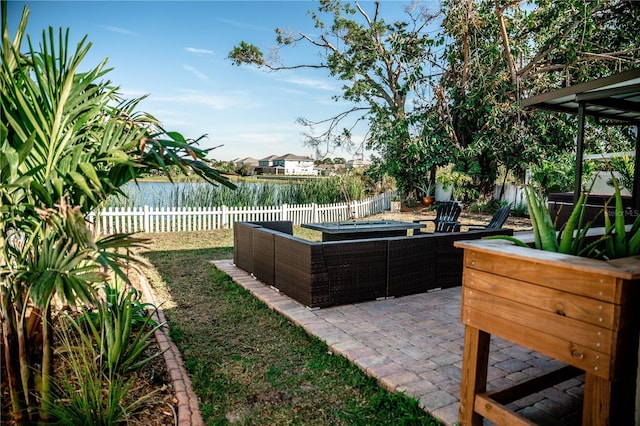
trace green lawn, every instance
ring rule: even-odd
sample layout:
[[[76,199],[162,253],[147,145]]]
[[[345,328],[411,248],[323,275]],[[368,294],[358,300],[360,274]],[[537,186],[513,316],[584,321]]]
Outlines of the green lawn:
[[[229,258],[233,255],[233,237],[231,229],[193,233],[147,234],[151,241],[145,255],[152,265],[147,274],[158,295],[170,324],[171,336],[180,349],[193,382],[194,389],[201,399],[201,409],[204,420],[211,425],[223,424],[272,425],[435,425],[440,424],[419,408],[415,400],[383,390],[375,380],[340,356],[331,354],[325,344],[283,318],[210,264],[211,260]],[[312,232],[296,228],[296,235],[317,238]]]

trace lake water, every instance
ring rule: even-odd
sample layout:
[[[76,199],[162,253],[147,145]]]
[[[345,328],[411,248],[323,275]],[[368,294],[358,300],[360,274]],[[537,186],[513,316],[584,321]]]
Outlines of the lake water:
[[[152,207],[181,207],[185,206],[196,207],[215,207],[223,204],[228,205],[237,204],[239,197],[244,198],[244,203],[254,204],[249,200],[266,184],[260,183],[240,183],[237,190],[231,190],[223,186],[215,186],[208,183],[198,182],[199,183],[187,182],[174,183],[166,182],[129,182],[122,187],[123,191],[129,198],[114,200],[107,205],[114,206],[140,207],[146,205]],[[276,194],[284,186],[268,184]]]
[[[175,205],[175,199],[178,194],[187,192],[191,189],[206,186],[204,185],[212,186],[206,183],[181,183],[159,182],[129,182],[122,187],[124,193],[128,196],[128,200],[121,202],[125,205],[135,207],[141,206],[160,207],[170,207]]]

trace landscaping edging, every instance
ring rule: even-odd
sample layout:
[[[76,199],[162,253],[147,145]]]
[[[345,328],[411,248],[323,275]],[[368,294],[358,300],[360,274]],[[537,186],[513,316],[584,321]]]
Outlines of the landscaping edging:
[[[184,366],[181,355],[176,345],[170,338],[168,334],[168,326],[163,326],[155,331],[155,337],[159,347],[163,354],[166,365],[173,387],[178,408],[177,421],[177,426],[202,426],[204,424],[199,407],[199,399],[193,390],[191,380]],[[159,324],[166,324],[167,320],[162,309],[158,305],[153,290],[144,275],[140,273],[140,285],[146,301],[153,304],[157,309],[153,315],[155,321]]]

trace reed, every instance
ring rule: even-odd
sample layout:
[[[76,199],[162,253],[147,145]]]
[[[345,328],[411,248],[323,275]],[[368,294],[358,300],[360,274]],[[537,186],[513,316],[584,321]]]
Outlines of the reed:
[[[152,207],[214,207],[223,205],[231,207],[250,206],[269,206],[287,204],[308,204],[312,203],[329,204],[363,199],[368,196],[369,188],[360,176],[337,176],[328,178],[302,179],[285,183],[238,183],[235,190],[220,186],[215,186],[204,183],[183,183],[170,186],[169,190],[164,193],[153,193],[154,197],[151,203],[143,200],[149,199],[149,194],[143,194],[141,187],[129,186],[123,189],[122,194],[108,199],[104,207],[121,207],[128,208],[148,204]]]

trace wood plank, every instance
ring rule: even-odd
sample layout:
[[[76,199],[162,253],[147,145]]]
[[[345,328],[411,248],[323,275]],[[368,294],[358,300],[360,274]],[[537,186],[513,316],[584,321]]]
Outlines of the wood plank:
[[[565,339],[556,337],[545,332],[526,327],[506,327],[503,320],[499,320],[491,313],[484,312],[467,306],[462,306],[462,320],[464,324],[482,330],[543,354],[601,377],[608,378],[611,371],[611,358],[607,355],[584,346],[569,342]]]
[[[599,274],[610,277],[615,277],[627,280],[640,279],[640,275],[628,271],[606,261],[575,256],[560,253],[534,249],[517,246],[510,242],[503,240],[494,239],[492,240],[474,240],[456,241],[453,246],[465,249],[465,252],[470,252],[483,253],[498,258],[510,257],[535,262],[547,266],[562,264],[567,268],[576,271]]]
[[[597,426],[610,424],[611,382],[604,378],[590,374],[585,375],[584,395],[584,399],[582,415],[582,425],[590,425]]]
[[[503,405],[491,399],[485,394],[476,395],[475,407],[475,411],[482,416],[488,419],[497,425],[510,426],[535,426],[537,424],[512,411]]]
[[[505,276],[513,279],[543,286],[562,291],[612,303],[619,303],[616,299],[620,292],[617,288],[618,280],[614,277],[573,268],[569,264],[561,263],[544,263],[531,259],[523,259],[515,257],[503,256],[477,251],[465,252],[464,261],[464,267],[487,272],[492,274]]]
[[[618,323],[614,304],[604,302],[539,285],[527,283],[499,275],[491,274],[483,271],[467,268],[464,275],[463,282],[464,287],[472,288],[510,300],[516,301],[548,312],[611,329],[618,328]]]
[[[507,404],[532,394],[538,392],[575,377],[584,373],[582,370],[572,366],[565,366],[558,369],[542,375],[514,385],[508,388],[485,393],[488,397],[502,404]]]
[[[473,327],[465,327],[463,358],[463,362],[461,374],[460,399],[459,412],[459,421],[461,425],[470,426],[482,426],[483,422],[482,417],[474,411],[474,407],[476,395],[486,391],[488,360],[490,349],[490,335],[483,331]]]
[[[552,313],[514,301],[506,299],[464,286],[462,296],[462,307],[469,307],[486,313],[493,316],[499,335],[503,333],[500,329],[504,328],[517,330],[530,329],[556,338],[563,342],[563,346],[574,345],[579,345],[610,356],[613,346],[614,338],[618,336],[614,331]]]

